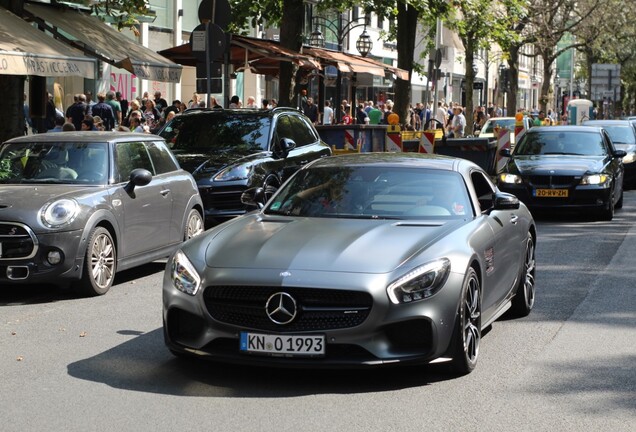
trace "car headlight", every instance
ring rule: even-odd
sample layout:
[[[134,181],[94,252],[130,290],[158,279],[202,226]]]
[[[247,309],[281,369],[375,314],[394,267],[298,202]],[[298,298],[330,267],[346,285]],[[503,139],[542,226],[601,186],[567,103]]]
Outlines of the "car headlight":
[[[602,185],[608,182],[609,178],[610,177],[604,174],[594,174],[592,175],[586,175],[582,177],[580,184],[583,185]]]
[[[213,178],[214,181],[230,181],[247,179],[249,176],[252,169],[252,165],[234,165],[224,169]]]
[[[192,264],[183,252],[179,249],[175,254],[172,260],[170,268],[170,277],[175,287],[180,291],[193,296],[198,292],[201,284],[201,279],[198,273]]]
[[[636,153],[629,152],[626,156],[622,158],[624,164],[634,163],[636,160]]]
[[[392,303],[397,304],[421,300],[431,297],[441,289],[446,281],[450,271],[450,259],[444,258],[426,264],[411,271],[389,285],[387,291],[389,297]]]
[[[73,221],[78,214],[80,209],[79,205],[76,201],[69,199],[61,199],[48,204],[42,208],[40,213],[42,222],[47,226],[51,228],[55,228],[69,224]]]
[[[499,180],[501,183],[514,184],[521,184],[522,180],[521,176],[513,174],[506,173],[503,173],[499,174]]]

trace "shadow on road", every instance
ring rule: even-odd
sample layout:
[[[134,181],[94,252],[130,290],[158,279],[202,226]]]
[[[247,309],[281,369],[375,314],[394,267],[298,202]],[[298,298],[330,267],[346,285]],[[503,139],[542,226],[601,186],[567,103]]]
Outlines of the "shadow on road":
[[[263,368],[221,364],[201,359],[183,359],[172,356],[163,343],[162,328],[138,336],[129,341],[93,357],[68,364],[68,373],[75,378],[102,383],[115,388],[144,392],[183,396],[262,398],[273,397],[293,397],[317,394],[343,394],[398,390],[406,388],[425,386],[432,383],[457,378],[447,373],[447,367],[442,364],[414,367],[385,368],[368,370],[312,370]],[[124,330],[121,334],[135,335],[137,332]]]
[[[61,287],[51,284],[8,284],[2,283],[0,286],[0,306],[10,306],[49,303],[62,301],[75,300],[82,297],[76,291],[69,286],[65,287]],[[119,285],[123,285],[135,280],[160,272],[164,271],[165,267],[165,262],[158,261],[117,273],[113,286],[110,290],[116,290]]]

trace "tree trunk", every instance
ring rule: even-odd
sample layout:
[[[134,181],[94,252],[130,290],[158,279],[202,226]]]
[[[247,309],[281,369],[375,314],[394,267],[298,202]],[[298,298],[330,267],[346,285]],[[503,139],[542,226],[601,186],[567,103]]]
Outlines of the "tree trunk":
[[[541,94],[539,100],[539,110],[547,112],[547,105],[550,100],[550,90],[552,83],[552,71],[553,73],[552,65],[555,60],[554,49],[546,49],[541,52],[541,56],[543,59],[543,80],[541,88]],[[569,78],[572,79],[573,77]]]
[[[473,67],[474,63],[475,42],[475,37],[472,35],[467,35],[466,40],[461,40],[466,48],[465,53],[465,84],[466,104],[465,109],[466,127],[464,132],[465,136],[472,135],[473,131],[474,107],[473,98],[473,86],[475,75]]]
[[[397,35],[398,67],[407,71],[410,79],[412,73],[416,31],[419,14],[415,8],[409,6],[404,2],[398,2],[397,29]],[[398,114],[401,124],[407,124],[408,108],[411,101],[411,85],[410,80],[404,80],[397,78],[395,82],[395,98],[393,111]]]
[[[507,94],[507,116],[515,116],[517,109],[518,79],[519,74],[518,67],[520,46],[512,45],[509,50],[509,56],[508,63],[509,69],[508,76],[509,88]]]
[[[304,13],[303,0],[284,0],[285,5],[283,11],[282,23],[280,30],[280,42],[281,46],[299,52],[302,46],[302,26],[303,22],[302,18]],[[278,106],[295,106],[294,102],[295,94],[300,90],[296,88],[295,76],[298,68],[295,64],[289,61],[281,61],[280,64]]]

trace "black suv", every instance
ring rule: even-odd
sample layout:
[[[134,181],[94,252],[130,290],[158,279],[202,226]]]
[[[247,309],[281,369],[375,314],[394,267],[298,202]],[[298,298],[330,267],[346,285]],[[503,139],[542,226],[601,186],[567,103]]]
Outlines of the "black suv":
[[[159,134],[167,141],[182,167],[192,173],[197,182],[205,209],[205,222],[208,227],[245,213],[247,209],[241,201],[242,192],[253,187],[264,187],[266,200],[273,194],[288,177],[304,165],[318,158],[331,155],[331,148],[321,140],[311,121],[298,110],[280,107],[269,110],[245,109],[191,109],[175,117],[163,127]]]

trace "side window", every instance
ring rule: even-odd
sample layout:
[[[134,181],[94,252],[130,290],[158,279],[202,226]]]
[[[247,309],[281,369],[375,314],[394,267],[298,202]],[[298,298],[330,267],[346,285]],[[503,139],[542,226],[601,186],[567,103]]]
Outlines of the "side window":
[[[165,143],[160,141],[155,142],[148,142],[147,145],[148,151],[150,155],[157,175],[177,171],[178,166],[172,156]]]
[[[471,174],[471,179],[473,183],[474,188],[477,195],[480,207],[479,211],[483,213],[483,212],[489,209],[493,206],[493,196],[495,189],[491,181],[484,176],[481,172],[476,171]]]
[[[151,161],[145,146],[143,142],[122,142],[115,145],[115,154],[116,172],[115,176],[116,182],[127,182],[133,169],[142,168],[147,170],[154,174],[154,172]]]
[[[289,117],[294,135],[292,139],[296,142],[296,146],[299,147],[311,144],[318,140],[316,136],[314,135],[312,126],[303,118],[299,116],[289,116]]]
[[[614,150],[614,146],[612,141],[609,135],[606,131],[603,131],[604,150],[606,154],[613,154]]]
[[[277,142],[284,138],[294,139],[294,134],[292,129],[292,125],[290,120],[290,116],[286,115],[285,116],[281,116],[277,119],[275,128],[274,138],[275,142]]]

